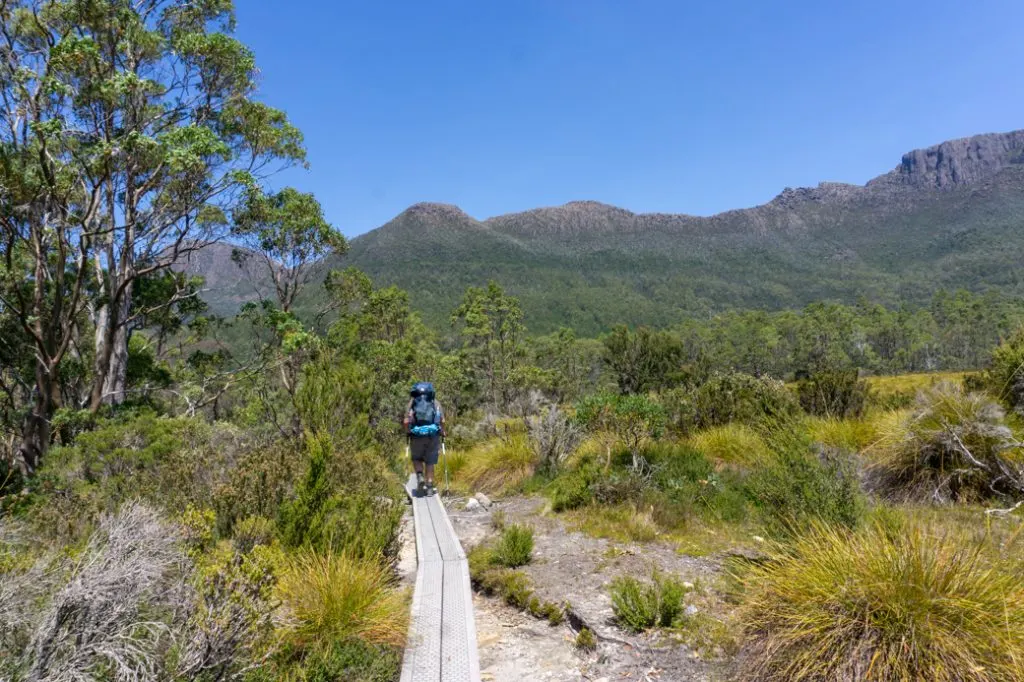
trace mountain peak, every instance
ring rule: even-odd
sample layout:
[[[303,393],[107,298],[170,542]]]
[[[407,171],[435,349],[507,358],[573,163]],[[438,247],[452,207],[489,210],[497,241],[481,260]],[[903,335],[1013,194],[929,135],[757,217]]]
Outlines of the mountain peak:
[[[403,212],[403,215],[413,216],[435,220],[449,220],[453,219],[462,221],[474,219],[457,206],[452,204],[429,202],[421,202],[412,205]]]
[[[921,189],[937,189],[944,190],[973,185],[986,179],[1011,165],[1024,163],[1024,129],[1005,133],[984,134],[947,141],[922,149],[914,150],[903,155],[900,165],[889,173],[869,182],[868,186],[883,184],[908,186]]]

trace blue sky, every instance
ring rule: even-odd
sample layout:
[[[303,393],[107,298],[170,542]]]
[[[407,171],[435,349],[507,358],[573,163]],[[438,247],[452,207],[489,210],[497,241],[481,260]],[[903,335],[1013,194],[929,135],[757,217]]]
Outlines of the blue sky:
[[[286,111],[306,135],[311,169],[288,172],[276,180],[316,193],[332,222],[350,237],[375,228],[419,200],[455,203],[477,218],[580,199],[594,199],[633,210],[706,214],[767,202],[785,186],[807,186],[825,180],[861,183],[896,166],[903,152],[955,137],[1024,128],[1023,48],[1024,3],[1019,0],[717,0],[706,2],[659,0],[238,0],[238,36],[255,50],[262,73],[261,97]]]

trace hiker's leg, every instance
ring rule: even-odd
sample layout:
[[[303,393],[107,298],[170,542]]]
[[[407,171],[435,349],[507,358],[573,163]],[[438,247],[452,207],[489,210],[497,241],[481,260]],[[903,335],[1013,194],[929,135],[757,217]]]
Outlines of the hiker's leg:
[[[418,474],[422,474],[424,467],[424,463],[420,460],[413,460],[414,471]]]
[[[426,469],[425,478],[428,484],[433,484],[434,478],[435,465],[427,463],[425,466]]]

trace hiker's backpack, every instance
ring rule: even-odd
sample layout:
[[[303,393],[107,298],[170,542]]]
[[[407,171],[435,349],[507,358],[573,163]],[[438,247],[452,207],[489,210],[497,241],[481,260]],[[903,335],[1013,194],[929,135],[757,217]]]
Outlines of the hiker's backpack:
[[[412,412],[412,420],[410,426],[410,433],[419,436],[426,436],[438,434],[440,430],[441,415],[435,400],[433,388],[430,384],[417,384],[413,389]]]

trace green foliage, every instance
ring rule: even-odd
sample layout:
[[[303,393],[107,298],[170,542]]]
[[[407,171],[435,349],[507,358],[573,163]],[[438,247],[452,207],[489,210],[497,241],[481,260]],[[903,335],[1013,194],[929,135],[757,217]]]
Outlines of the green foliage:
[[[799,406],[793,395],[781,382],[768,378],[760,378],[737,372],[724,373],[716,372],[695,390],[693,398],[697,427],[704,428],[734,422],[753,424],[791,419],[799,412]]]
[[[842,454],[825,451],[816,454],[808,440],[800,434],[780,431],[768,442],[776,460],[769,466],[754,473],[749,483],[751,495],[759,507],[768,529],[777,536],[788,537],[805,530],[810,523],[821,522],[852,528],[859,524],[865,512],[865,502],[859,486],[858,476],[850,461],[846,460]]]
[[[589,653],[596,650],[597,646],[597,640],[590,628],[582,627],[575,638],[575,646],[582,651]]]
[[[382,557],[393,559],[397,553],[397,535],[402,513],[395,484],[385,465],[372,453],[364,452],[343,454],[337,451],[331,438],[323,433],[306,437],[307,470],[297,484],[292,498],[281,505],[278,520],[282,541],[289,547],[311,547],[321,552],[342,551],[353,557]]]
[[[350,359],[326,353],[304,366],[295,401],[299,421],[308,433],[329,434],[336,447],[359,449],[369,447],[373,441],[369,416],[374,378],[367,368]]]
[[[593,499],[592,484],[597,480],[598,474],[596,467],[590,466],[582,466],[576,469],[559,476],[548,486],[547,492],[551,501],[552,511],[559,512],[571,510],[588,505]]]
[[[502,566],[508,568],[518,568],[531,562],[534,544],[533,531],[530,527],[518,524],[511,524],[504,528],[491,554],[491,560],[494,565]]]
[[[605,349],[605,361],[611,373],[615,376],[621,394],[634,394],[645,393],[675,384],[686,376],[681,371],[683,348],[679,337],[664,331],[655,331],[643,326],[632,333],[626,325],[618,325],[602,339]]]
[[[994,349],[984,377],[984,382],[991,393],[996,396],[1010,408],[1024,415],[1024,326]]]
[[[816,372],[797,384],[797,392],[801,406],[808,414],[825,417],[848,418],[856,418],[862,416],[869,397],[869,387],[867,382],[860,378],[857,370],[833,370]]]
[[[651,438],[656,438],[663,432],[666,422],[666,416],[663,408],[658,402],[645,395],[617,395],[605,393],[589,396],[579,403],[576,408],[577,418],[585,427],[593,432],[600,431],[611,432],[628,450],[632,456],[632,468],[638,473],[643,470],[645,465],[641,455],[641,445]]]
[[[610,587],[613,611],[616,619],[623,627],[637,633],[656,627],[670,628],[679,624],[683,616],[683,602],[686,592],[682,582],[675,578],[655,572],[650,582],[642,582],[630,576],[620,576],[613,581]]]
[[[451,322],[461,340],[461,354],[465,363],[469,366],[484,399],[492,405],[502,407],[509,405],[514,397],[525,348],[521,308],[518,300],[506,294],[496,282],[490,281],[486,288],[468,287],[461,303],[451,315]]]

